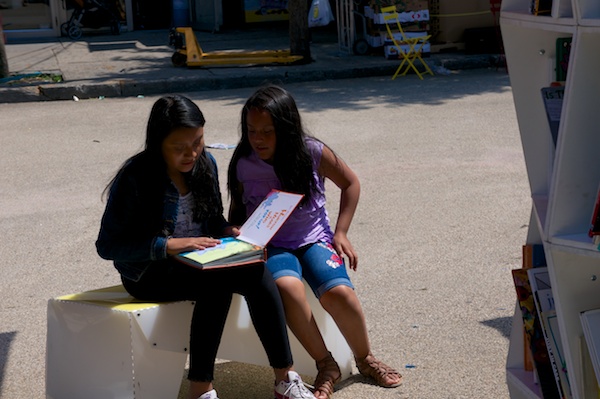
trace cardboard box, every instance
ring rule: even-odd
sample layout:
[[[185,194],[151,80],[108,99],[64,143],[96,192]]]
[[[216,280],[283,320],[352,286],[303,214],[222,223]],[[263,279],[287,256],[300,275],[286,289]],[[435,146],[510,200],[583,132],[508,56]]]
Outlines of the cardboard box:
[[[410,11],[398,12],[398,18],[400,23],[409,23],[421,21],[430,21],[429,9],[420,9],[422,10]],[[365,6],[365,17],[372,19],[375,24],[385,24],[384,14],[376,11],[378,10],[369,6]],[[387,22],[393,23],[396,22],[396,18]]]
[[[410,39],[410,38],[414,38],[426,36],[429,34],[426,32],[405,32],[406,37]],[[387,32],[381,32],[381,34],[385,44],[386,44],[390,45],[394,43],[389,38],[387,34]],[[394,40],[395,39],[398,41],[402,41],[403,39],[402,35],[398,32],[394,33],[393,31]]]
[[[388,37],[385,34],[382,38],[384,49],[384,54],[386,58],[391,59],[398,59],[398,49]],[[429,34],[426,32],[404,32],[408,38],[412,38],[426,36]],[[423,45],[421,49],[421,53],[425,55],[426,54],[428,55],[431,51],[431,44],[428,42]],[[401,45],[401,47],[404,52],[408,52],[410,48],[408,45]],[[402,40],[400,33],[394,34],[395,40]],[[418,48],[418,44],[416,47]]]
[[[384,45],[384,54],[387,59],[398,59],[398,50],[396,46],[392,45]],[[423,47],[422,50],[422,54],[423,56],[427,56],[429,55],[431,51],[431,47],[430,43],[426,43]],[[402,50],[406,52],[410,49],[407,45],[401,45]]]

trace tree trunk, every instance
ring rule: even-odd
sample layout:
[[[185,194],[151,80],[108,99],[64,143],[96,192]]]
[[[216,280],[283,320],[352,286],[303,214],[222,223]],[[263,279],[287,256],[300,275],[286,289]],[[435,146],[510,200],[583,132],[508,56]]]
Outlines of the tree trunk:
[[[0,78],[5,78],[9,76],[9,71],[8,64],[5,47],[4,42],[4,37],[2,25],[0,23]]]
[[[289,17],[290,55],[300,55],[304,57],[299,63],[310,63],[312,60],[310,50],[310,34],[308,26],[308,12],[309,8],[307,0],[289,0],[288,5]]]

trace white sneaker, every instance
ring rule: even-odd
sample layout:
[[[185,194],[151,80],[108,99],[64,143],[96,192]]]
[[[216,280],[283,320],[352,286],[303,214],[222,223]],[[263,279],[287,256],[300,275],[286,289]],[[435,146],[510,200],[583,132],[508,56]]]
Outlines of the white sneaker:
[[[275,388],[274,394],[276,399],[316,399],[314,395],[307,389],[303,382],[301,378],[297,373],[293,371],[289,371],[287,376],[289,381],[282,380]]]
[[[201,395],[198,399],[219,399],[217,396],[216,392],[213,388],[213,390],[207,392]]]

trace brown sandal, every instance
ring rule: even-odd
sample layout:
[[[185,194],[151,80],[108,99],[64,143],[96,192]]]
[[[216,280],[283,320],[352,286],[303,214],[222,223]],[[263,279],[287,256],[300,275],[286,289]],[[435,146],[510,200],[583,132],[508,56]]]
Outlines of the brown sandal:
[[[314,393],[319,392],[325,393],[328,399],[332,397],[334,390],[334,384],[338,382],[341,378],[341,372],[337,363],[328,351],[328,355],[324,358],[316,362],[316,366],[318,371],[314,384]]]
[[[360,359],[355,358],[356,364],[359,371],[363,376],[373,378],[378,385],[383,387],[390,388],[399,387],[402,383],[402,375],[392,368],[376,359],[371,352],[364,358]],[[389,382],[393,380],[397,382]]]

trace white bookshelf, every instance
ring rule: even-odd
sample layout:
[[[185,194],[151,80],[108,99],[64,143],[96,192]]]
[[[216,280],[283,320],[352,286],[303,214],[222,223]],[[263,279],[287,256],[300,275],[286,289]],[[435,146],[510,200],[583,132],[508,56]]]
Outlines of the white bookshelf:
[[[581,311],[600,307],[600,253],[592,243],[587,234],[600,180],[600,7],[599,0],[553,0],[551,16],[534,16],[529,13],[530,0],[502,0],[501,26],[508,67],[532,197],[532,213],[527,241],[531,244],[543,244],[551,280],[573,398],[578,399],[597,397],[589,380],[589,370],[583,370],[580,342],[583,333],[579,317]],[[555,80],[556,52],[556,38],[572,37],[572,43],[560,126],[557,145],[553,144],[540,91]],[[511,398],[542,398],[539,388],[534,382],[534,374],[523,370],[523,345],[521,310],[516,306],[507,362],[507,382]]]

